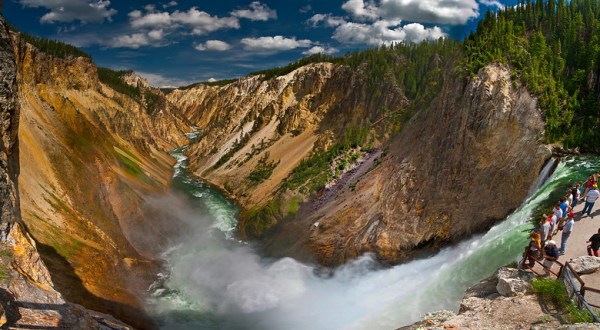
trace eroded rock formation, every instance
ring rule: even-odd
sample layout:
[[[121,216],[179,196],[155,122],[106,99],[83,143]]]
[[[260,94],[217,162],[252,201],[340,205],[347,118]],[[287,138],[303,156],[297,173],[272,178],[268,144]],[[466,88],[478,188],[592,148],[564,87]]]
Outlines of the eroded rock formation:
[[[366,162],[361,166],[368,167],[347,178],[332,197],[304,206],[296,217],[286,222],[270,243],[270,251],[287,251],[310,250],[321,263],[328,265],[338,264],[367,252],[375,252],[379,258],[397,263],[427,248],[435,248],[487,228],[519,206],[551,151],[543,145],[544,121],[535,99],[523,87],[510,79],[510,69],[501,65],[486,66],[474,79],[467,80],[449,73],[442,91],[428,108],[418,112],[403,132],[390,143],[388,154],[380,157],[380,162]]]

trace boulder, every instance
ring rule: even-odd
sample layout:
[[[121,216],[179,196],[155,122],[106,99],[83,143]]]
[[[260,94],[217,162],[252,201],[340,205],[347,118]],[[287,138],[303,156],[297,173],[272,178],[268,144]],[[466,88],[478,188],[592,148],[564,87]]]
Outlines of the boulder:
[[[499,269],[496,275],[498,282],[496,286],[496,289],[501,296],[510,297],[525,294],[529,292],[531,288],[530,279],[525,273],[513,268],[508,268],[504,267]]]
[[[578,274],[590,274],[596,272],[600,267],[600,258],[593,256],[583,256],[574,258],[569,261],[569,263]]]

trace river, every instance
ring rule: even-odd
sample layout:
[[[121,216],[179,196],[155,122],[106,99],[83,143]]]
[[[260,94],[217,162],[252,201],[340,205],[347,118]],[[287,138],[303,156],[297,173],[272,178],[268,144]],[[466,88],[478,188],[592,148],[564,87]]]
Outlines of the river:
[[[303,264],[290,258],[275,260],[262,258],[250,244],[235,239],[234,231],[238,212],[236,205],[217,190],[204,182],[188,177],[187,160],[181,148],[172,153],[178,161],[174,168],[173,189],[186,199],[189,210],[172,210],[182,221],[188,224],[187,234],[174,246],[164,253],[166,268],[157,281],[150,289],[152,293],[149,306],[162,329],[392,329],[418,321],[426,312],[444,309],[457,311],[459,301],[467,288],[493,273],[496,269],[519,259],[527,240],[532,212],[543,201],[565,190],[571,182],[583,180],[592,171],[600,169],[600,158],[579,157],[562,160],[547,180],[540,180],[528,199],[511,215],[484,234],[477,235],[454,246],[445,248],[433,256],[388,268],[380,267],[369,254],[334,270],[333,276],[322,277],[313,265]]]

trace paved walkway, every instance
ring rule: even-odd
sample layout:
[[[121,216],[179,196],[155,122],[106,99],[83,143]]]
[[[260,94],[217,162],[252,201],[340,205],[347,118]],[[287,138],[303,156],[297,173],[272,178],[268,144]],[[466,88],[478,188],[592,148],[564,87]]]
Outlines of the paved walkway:
[[[593,234],[597,233],[600,226],[600,201],[597,201],[592,210],[591,216],[586,215],[582,217],[580,214],[585,204],[583,201],[574,208],[575,216],[575,222],[573,231],[567,242],[566,247],[565,254],[559,257],[559,261],[563,264],[573,258],[587,255],[587,241]],[[600,271],[595,273],[581,276],[586,286],[600,289]],[[586,300],[596,305],[600,305],[600,294],[586,292]],[[553,238],[556,242],[558,248],[560,248],[562,231],[559,231]],[[542,268],[536,264],[535,270],[542,273]],[[555,265],[551,270],[558,273],[558,266]]]
[[[586,241],[594,234],[597,233],[600,226],[600,201],[596,201],[590,217],[586,215],[582,217],[579,213],[583,210],[585,203],[583,202],[579,204],[574,208],[574,212],[576,212],[574,229],[567,243],[565,254],[558,259],[563,263],[564,263],[574,258],[587,255],[587,245]],[[587,286],[600,289],[600,272],[596,272],[592,274],[584,275],[581,277],[585,284]],[[590,292],[586,292],[586,300],[596,305],[600,305],[600,294]],[[555,236],[556,241],[560,248],[561,232]]]

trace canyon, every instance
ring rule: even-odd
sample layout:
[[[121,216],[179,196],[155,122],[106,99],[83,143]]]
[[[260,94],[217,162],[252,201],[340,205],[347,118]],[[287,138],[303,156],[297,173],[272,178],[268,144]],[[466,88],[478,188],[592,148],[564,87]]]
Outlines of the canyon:
[[[2,220],[0,230],[5,247],[9,275],[2,288],[20,304],[21,322],[34,322],[36,313],[31,304],[60,305],[59,312],[45,311],[52,323],[87,321],[90,328],[102,328],[102,322],[127,327],[116,318],[138,328],[154,328],[156,324],[144,311],[145,291],[161,269],[160,255],[184,229],[173,216],[148,201],[168,191],[174,162],[168,152],[188,142],[185,134],[199,128],[199,138],[186,149],[192,174],[220,188],[240,204],[242,211],[238,232],[241,238],[259,241],[263,252],[274,257],[289,256],[327,266],[338,266],[370,252],[383,263],[396,264],[426,255],[491,227],[520,205],[552,150],[544,144],[544,116],[535,99],[504,64],[490,63],[473,77],[455,72],[456,58],[433,54],[427,64],[432,94],[420,98],[410,97],[394,77],[385,74],[374,89],[368,68],[329,62],[311,63],[270,79],[258,73],[223,85],[201,84],[165,94],[132,73],[122,76],[123,82],[142,91],[139,99],[121,93],[100,80],[96,66],[86,57],[59,58],[46,54],[3,27],[1,39],[3,83],[0,100],[3,112],[2,185]],[[324,171],[300,179],[296,169],[320,154],[335,155]],[[148,95],[160,100],[158,108],[149,107]],[[396,57],[393,64],[401,68],[409,59]]]

